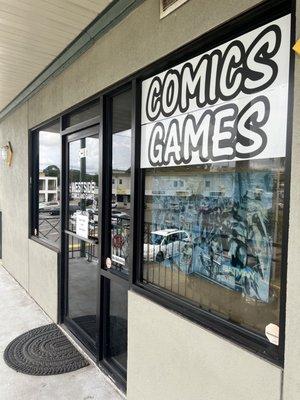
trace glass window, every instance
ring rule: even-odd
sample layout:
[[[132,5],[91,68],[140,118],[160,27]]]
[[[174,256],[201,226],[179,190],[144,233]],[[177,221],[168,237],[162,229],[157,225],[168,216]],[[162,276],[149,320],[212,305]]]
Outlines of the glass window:
[[[61,158],[61,145],[60,124],[58,120],[35,133],[35,144],[33,158],[34,162],[38,160],[34,165],[33,179],[38,181],[33,183],[33,187],[36,188],[36,193],[34,196],[34,202],[35,202],[33,216],[33,230],[32,234],[39,238],[58,246],[60,237],[60,180]],[[38,202],[38,207],[35,206]]]
[[[106,349],[107,353],[106,356],[110,362],[114,363],[122,375],[126,376],[127,364],[127,315],[128,311],[127,308],[128,300],[127,289],[111,280],[109,284],[110,285],[109,298],[109,311],[107,316],[108,338],[108,343]]]
[[[112,188],[111,211],[111,250],[112,268],[124,273],[128,274],[129,239],[130,240],[130,198],[131,188],[130,189],[131,178],[131,91],[127,91],[114,97],[112,103],[112,125],[113,129],[112,134]]]
[[[144,221],[143,280],[176,295],[198,307],[239,325],[265,337],[265,327],[271,323],[279,325],[280,290],[284,180],[284,159],[277,159],[225,162],[212,165],[154,168],[145,170],[145,176]],[[173,183],[180,180],[184,188],[179,190]]]
[[[68,315],[94,342],[96,339],[96,310],[98,290],[97,283],[97,275],[98,261],[97,246],[72,236],[67,235],[68,261]]]
[[[79,226],[84,220],[88,221],[87,226],[86,238],[94,239],[98,239],[98,208],[99,178],[98,174],[99,158],[99,135],[97,134],[79,139],[70,142],[69,147],[69,192],[68,207],[69,215],[68,222],[69,230],[80,236],[84,236]]]
[[[66,123],[67,127],[69,127],[86,121],[93,118],[101,116],[100,115],[100,104],[99,100],[97,100],[93,102],[85,105],[66,116]]]

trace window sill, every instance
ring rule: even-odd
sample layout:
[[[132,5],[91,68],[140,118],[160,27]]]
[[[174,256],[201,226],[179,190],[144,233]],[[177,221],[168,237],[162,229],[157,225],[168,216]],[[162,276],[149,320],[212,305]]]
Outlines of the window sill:
[[[60,252],[60,247],[58,246],[56,246],[50,243],[45,240],[42,239],[35,236],[30,236],[29,239],[44,246],[53,251],[59,254]]]

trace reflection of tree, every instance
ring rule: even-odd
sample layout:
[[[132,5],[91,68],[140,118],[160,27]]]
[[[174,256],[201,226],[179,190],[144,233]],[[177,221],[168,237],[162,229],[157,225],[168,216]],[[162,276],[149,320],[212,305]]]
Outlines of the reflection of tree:
[[[60,169],[55,165],[48,165],[43,171],[46,177],[57,177],[57,180],[59,186],[60,176]]]
[[[90,174],[88,173],[80,174],[80,170],[70,169],[69,171],[70,181],[73,182],[95,182],[97,186],[98,184],[98,174]]]

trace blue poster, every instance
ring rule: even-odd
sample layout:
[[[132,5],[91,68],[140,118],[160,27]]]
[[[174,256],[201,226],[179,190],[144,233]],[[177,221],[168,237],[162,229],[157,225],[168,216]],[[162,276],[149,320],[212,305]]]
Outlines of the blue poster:
[[[180,177],[167,175],[153,177],[152,218],[151,228],[152,242],[151,253],[152,261],[162,262],[166,268],[176,266],[182,272],[188,275],[195,275],[232,290],[238,291],[249,297],[265,302],[269,301],[269,285],[272,266],[272,255],[275,220],[273,204],[275,192],[276,176],[273,171],[253,171],[249,172],[235,172],[199,174]]]

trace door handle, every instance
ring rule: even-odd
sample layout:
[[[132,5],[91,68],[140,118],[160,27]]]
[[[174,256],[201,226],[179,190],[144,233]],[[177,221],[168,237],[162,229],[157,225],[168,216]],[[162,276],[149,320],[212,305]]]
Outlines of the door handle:
[[[68,230],[65,230],[65,234],[69,234],[68,235],[76,238],[83,241],[87,242],[91,244],[98,245],[99,243],[99,239],[95,237],[91,237],[87,238],[77,235],[73,232]]]

